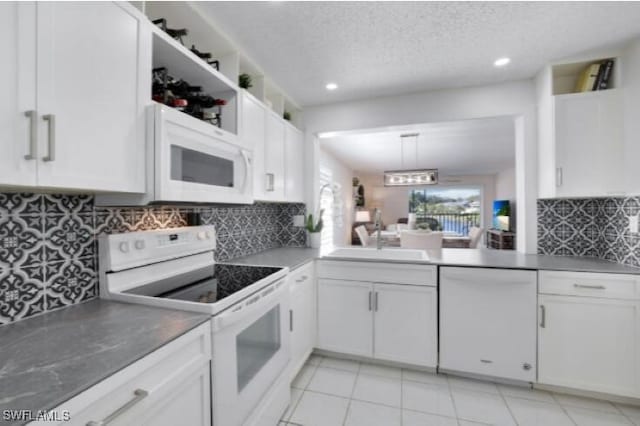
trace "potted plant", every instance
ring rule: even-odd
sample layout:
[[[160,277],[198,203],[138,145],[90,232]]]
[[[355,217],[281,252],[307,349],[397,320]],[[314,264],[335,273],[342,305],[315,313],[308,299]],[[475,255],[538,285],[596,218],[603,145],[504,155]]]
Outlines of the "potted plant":
[[[310,248],[320,248],[321,244],[321,233],[323,226],[323,222],[322,217],[324,209],[321,209],[318,215],[317,221],[314,220],[313,214],[309,214],[306,219],[306,223],[305,227],[308,233]]]
[[[253,86],[252,85],[252,79],[250,75],[245,73],[239,75],[239,87],[246,89],[248,89]]]

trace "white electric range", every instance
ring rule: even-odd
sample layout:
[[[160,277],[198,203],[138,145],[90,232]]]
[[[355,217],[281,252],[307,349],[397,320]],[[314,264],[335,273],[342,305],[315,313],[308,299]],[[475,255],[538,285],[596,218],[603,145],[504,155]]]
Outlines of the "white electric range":
[[[106,235],[99,239],[100,267],[100,297],[114,300],[212,314],[212,392],[213,424],[219,426],[274,425],[287,407],[290,397],[286,371],[289,361],[289,293],[286,279],[288,268],[225,264],[215,262],[216,234],[213,225]]]

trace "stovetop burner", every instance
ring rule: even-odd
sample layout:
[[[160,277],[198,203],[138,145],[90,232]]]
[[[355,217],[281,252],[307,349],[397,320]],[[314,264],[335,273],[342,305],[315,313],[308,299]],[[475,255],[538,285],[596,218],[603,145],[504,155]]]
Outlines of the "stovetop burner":
[[[227,264],[215,264],[212,268],[208,268],[199,275],[188,274],[175,278],[170,284],[170,289],[167,290],[167,283],[159,283],[131,289],[127,293],[194,302],[205,303],[215,303],[281,270],[281,268]]]

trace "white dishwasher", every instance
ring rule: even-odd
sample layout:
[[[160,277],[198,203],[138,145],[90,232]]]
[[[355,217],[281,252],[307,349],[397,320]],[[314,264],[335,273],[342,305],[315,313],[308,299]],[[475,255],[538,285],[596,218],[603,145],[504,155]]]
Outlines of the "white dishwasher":
[[[536,381],[537,283],[537,271],[481,268],[440,267],[440,303],[439,307],[440,347],[440,368],[447,371],[468,373],[514,380],[532,382]]]

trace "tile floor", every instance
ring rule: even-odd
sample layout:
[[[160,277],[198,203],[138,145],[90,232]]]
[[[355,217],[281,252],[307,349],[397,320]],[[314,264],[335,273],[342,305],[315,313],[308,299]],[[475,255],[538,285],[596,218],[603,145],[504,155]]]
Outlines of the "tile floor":
[[[632,425],[640,426],[640,407],[620,405],[603,401],[465,379],[451,376],[431,374],[404,369],[381,366],[313,355],[308,361],[292,384],[292,400],[289,408],[283,417],[280,426],[473,426],[487,425],[508,426],[604,426]]]

